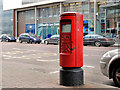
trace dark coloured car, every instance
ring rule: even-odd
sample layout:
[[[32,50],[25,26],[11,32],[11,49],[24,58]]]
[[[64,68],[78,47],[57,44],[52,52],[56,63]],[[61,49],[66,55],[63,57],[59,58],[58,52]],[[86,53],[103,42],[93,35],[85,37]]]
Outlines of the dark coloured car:
[[[20,43],[25,42],[30,43],[33,44],[31,43],[36,43],[40,44],[41,42],[40,38],[37,37],[33,34],[26,33],[22,33],[21,35],[20,33],[19,40]]]
[[[84,46],[89,45],[93,45],[98,47],[102,46],[106,46],[106,47],[111,45],[115,44],[115,43],[114,39],[111,39],[107,38],[104,36],[99,35],[95,34],[89,34],[83,37],[83,44]]]
[[[49,44],[59,44],[59,35],[55,35],[51,36],[51,37],[44,40],[44,44],[48,45]]]
[[[0,37],[1,43],[3,41],[12,42],[16,42],[16,40],[14,36],[7,34],[2,34]]]

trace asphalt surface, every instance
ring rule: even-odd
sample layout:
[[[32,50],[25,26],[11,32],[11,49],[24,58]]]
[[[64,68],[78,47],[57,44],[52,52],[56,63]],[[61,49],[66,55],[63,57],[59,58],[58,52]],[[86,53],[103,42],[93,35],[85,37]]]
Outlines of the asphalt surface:
[[[59,62],[58,45],[52,45],[36,44],[32,44],[13,42],[1,42],[0,44],[2,45],[2,49],[0,53],[2,54],[2,87],[5,88],[47,88],[62,87],[64,87],[59,85],[59,68],[60,70]],[[84,80],[90,82],[99,83],[97,84],[102,84],[110,86],[115,86],[112,80],[109,80],[107,77],[103,76],[100,70],[100,67],[99,62],[102,55],[106,52],[113,49],[118,48],[116,47],[100,47],[88,46],[84,46],[83,49],[84,55],[83,53],[84,59],[84,67],[83,65],[84,73]]]

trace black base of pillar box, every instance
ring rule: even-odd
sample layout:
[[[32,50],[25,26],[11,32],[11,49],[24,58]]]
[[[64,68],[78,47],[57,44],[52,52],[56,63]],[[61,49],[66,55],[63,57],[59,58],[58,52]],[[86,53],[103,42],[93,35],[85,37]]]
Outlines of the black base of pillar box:
[[[83,77],[84,79],[83,74],[83,69],[81,68],[61,68],[60,71],[60,85],[69,86],[79,86],[84,84],[84,80]]]

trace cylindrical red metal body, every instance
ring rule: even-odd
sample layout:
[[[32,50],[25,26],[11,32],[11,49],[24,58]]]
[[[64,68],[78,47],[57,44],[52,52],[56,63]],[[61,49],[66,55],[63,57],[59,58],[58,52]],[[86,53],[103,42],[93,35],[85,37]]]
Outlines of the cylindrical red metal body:
[[[61,14],[60,19],[60,43],[59,47],[60,51],[59,49],[60,55],[60,66],[63,67],[82,67],[83,65],[83,15],[76,12],[74,13],[75,12],[71,13],[73,12],[69,12]]]

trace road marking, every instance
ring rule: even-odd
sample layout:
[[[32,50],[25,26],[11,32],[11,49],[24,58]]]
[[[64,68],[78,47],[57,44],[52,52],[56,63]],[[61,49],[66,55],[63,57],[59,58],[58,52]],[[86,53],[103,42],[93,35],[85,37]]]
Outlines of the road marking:
[[[6,55],[2,55],[3,57],[7,57],[11,58],[13,56]]]
[[[18,48],[13,48],[13,49],[17,50],[21,50]]]
[[[24,53],[21,51],[15,51],[13,52],[20,53]]]
[[[55,74],[59,72],[60,71],[55,71],[53,72],[48,73],[50,74]]]
[[[6,57],[8,55],[3,55],[1,56]]]
[[[56,54],[52,54],[55,56],[59,55],[55,53]]]
[[[33,52],[37,50],[30,50],[28,51],[33,51]]]
[[[23,58],[27,56],[22,56]]]
[[[94,66],[84,65],[83,66],[83,67],[88,68],[96,68]]]
[[[11,57],[14,58],[23,58],[21,57]]]
[[[36,58],[40,58],[42,57],[38,57]]]
[[[43,60],[38,59],[35,61],[47,62],[51,62],[56,61],[58,60]]]
[[[13,56],[6,56],[10,58]]]
[[[3,58],[6,59],[11,59],[9,58]]]
[[[31,59],[29,58],[22,58],[25,59]]]
[[[86,54],[82,55],[85,56],[89,56]]]

